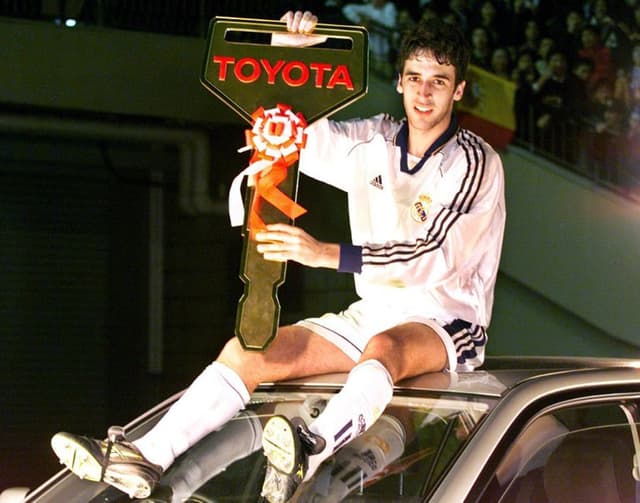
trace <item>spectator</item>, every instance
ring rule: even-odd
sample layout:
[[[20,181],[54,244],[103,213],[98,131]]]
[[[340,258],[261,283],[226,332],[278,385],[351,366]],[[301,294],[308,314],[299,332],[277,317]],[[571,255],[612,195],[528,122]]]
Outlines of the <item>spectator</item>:
[[[568,127],[566,132],[567,142],[566,156],[565,160],[573,164],[577,163],[583,156],[581,149],[583,148],[582,141],[585,135],[585,126],[588,113],[587,105],[589,101],[589,80],[593,70],[593,66],[591,61],[587,59],[578,59],[573,64],[568,79],[568,90],[567,94],[568,98],[566,105],[566,114]]]
[[[533,52],[525,51],[518,55],[515,68],[512,73],[512,79],[516,84],[516,89],[514,101],[514,106],[516,118],[516,130],[515,135],[520,138],[532,143],[532,134],[533,130],[532,125],[534,121],[533,109],[532,105],[533,101],[533,90],[532,85],[537,80],[538,76],[534,66]]]
[[[610,84],[614,83],[615,76],[615,70],[609,49],[602,45],[600,39],[599,30],[593,26],[585,26],[582,31],[581,38],[582,47],[578,52],[578,57],[589,59],[593,62],[593,72],[590,81],[591,86],[602,80],[606,80]]]
[[[596,0],[593,11],[593,15],[588,23],[598,28],[602,44],[609,49],[614,65],[618,68],[628,68],[630,64],[631,43],[628,35],[626,31],[626,27],[610,14],[607,2],[607,0]]]
[[[398,54],[398,49],[402,37],[404,33],[412,29],[416,23],[408,8],[402,8],[397,11],[396,28],[392,35],[389,51],[389,62],[396,62]]]
[[[598,27],[602,27],[609,18],[607,11],[607,0],[594,0],[592,3],[590,8],[585,11],[585,17],[587,24]],[[589,6],[589,3],[585,4]]]
[[[498,76],[508,80],[512,80],[512,67],[510,53],[506,47],[498,47],[493,50],[491,58],[491,72]]]
[[[549,65],[549,59],[552,52],[555,48],[555,44],[554,40],[550,37],[543,37],[540,41],[538,49],[536,55],[535,67],[537,72],[541,75],[547,72]]]
[[[629,98],[632,111],[640,113],[640,44],[638,44],[633,46],[632,55],[632,65],[629,74]]]
[[[518,86],[525,85],[530,88],[537,79],[539,75],[535,67],[533,53],[529,51],[524,51],[518,55],[514,69],[513,69],[511,78]]]
[[[616,77],[613,87],[613,95],[615,100],[623,105],[624,107],[629,108],[631,104],[630,85],[630,76],[628,72],[621,68],[617,70]]]
[[[537,21],[533,20],[526,21],[524,32],[524,39],[518,48],[518,52],[527,51],[532,51],[537,52],[539,44],[540,30]]]
[[[503,32],[507,33],[507,43],[509,46],[516,47],[522,43],[522,37],[525,30],[526,24],[529,21],[534,20],[534,13],[530,6],[523,0],[511,0],[505,8],[505,16],[508,21],[502,28]]]
[[[348,21],[365,26],[369,31],[369,42],[371,61],[371,69],[376,73],[383,76],[392,76],[392,70],[390,48],[390,40],[397,27],[397,10],[393,0],[371,0],[364,3],[348,3],[344,5],[342,10],[343,14]]]
[[[446,23],[456,26],[459,26],[459,20],[455,13],[449,10],[445,10],[439,17]]]
[[[438,12],[433,6],[428,5],[422,9],[420,19],[422,21],[426,21],[430,19],[438,18],[439,17],[439,13]]]
[[[586,156],[586,165],[592,175],[596,175],[598,179],[613,183],[619,182],[618,168],[622,161],[623,152],[622,146],[625,117],[622,105],[614,100],[612,83],[605,79],[600,79],[594,86],[587,108],[586,120],[587,124],[584,149]]]
[[[578,59],[573,64],[571,74],[569,78],[570,100],[569,108],[570,114],[579,120],[584,116],[586,107],[589,100],[589,84],[593,70],[593,65],[591,60],[587,59]]]
[[[493,2],[489,0],[485,0],[479,4],[479,8],[475,14],[474,19],[474,26],[481,26],[485,28],[489,37],[491,47],[497,47],[505,44],[506,42],[505,37],[501,34],[503,33],[502,26],[498,26],[497,15],[497,9]]]
[[[449,0],[448,5],[448,11],[454,14],[459,23],[458,25],[466,32],[468,32],[470,24],[470,14],[467,0]]]
[[[636,199],[640,200],[640,112],[636,111],[632,111],[629,118],[628,129],[624,138],[625,148],[625,156],[622,167],[624,173],[623,178],[620,182],[630,193],[635,194]]]
[[[629,26],[628,30],[629,34],[631,40],[635,42],[640,41],[640,5],[637,5],[633,11],[633,15],[629,22]]]
[[[565,17],[565,22],[563,27],[556,30],[552,30],[551,34],[558,48],[563,50],[572,64],[577,59],[577,55],[582,46],[581,38],[583,29],[585,25],[582,15],[578,10],[570,10]]]
[[[486,29],[482,26],[477,26],[472,30],[471,37],[471,56],[470,63],[490,71],[491,67],[491,61],[492,47],[490,43],[490,38]]]
[[[566,55],[559,51],[554,51],[549,58],[549,66],[547,72],[541,75],[532,85],[536,115],[537,142],[547,150],[557,155],[566,151],[567,144],[562,142],[566,129],[568,116],[567,112],[570,101],[568,71]]]
[[[564,6],[555,0],[524,0],[525,6],[531,10],[534,14],[534,19],[538,22],[539,26],[543,26],[545,22],[552,18],[554,13]],[[567,0],[563,1],[566,5]]]

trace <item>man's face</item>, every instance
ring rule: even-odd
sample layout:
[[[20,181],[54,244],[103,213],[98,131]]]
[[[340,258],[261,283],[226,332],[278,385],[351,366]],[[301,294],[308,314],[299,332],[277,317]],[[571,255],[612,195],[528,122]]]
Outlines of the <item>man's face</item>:
[[[456,84],[455,66],[448,64],[441,64],[429,53],[424,52],[415,54],[405,61],[403,70],[397,84],[397,91],[403,95],[403,104],[410,128],[425,132],[433,131],[439,134],[448,128],[454,102],[462,99],[465,85],[464,81]]]

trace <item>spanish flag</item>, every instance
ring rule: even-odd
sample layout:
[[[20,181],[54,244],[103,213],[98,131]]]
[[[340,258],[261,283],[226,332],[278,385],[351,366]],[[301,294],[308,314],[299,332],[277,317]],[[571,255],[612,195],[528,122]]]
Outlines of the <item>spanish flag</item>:
[[[458,103],[457,114],[461,126],[477,134],[482,137],[497,150],[503,150],[512,140],[516,127],[514,107],[516,84],[474,65],[470,65],[467,74],[467,80],[464,98]]]

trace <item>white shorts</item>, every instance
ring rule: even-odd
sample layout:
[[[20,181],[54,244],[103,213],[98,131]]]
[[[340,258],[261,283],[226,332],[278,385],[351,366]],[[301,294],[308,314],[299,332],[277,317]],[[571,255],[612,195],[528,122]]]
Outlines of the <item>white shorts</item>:
[[[306,328],[330,341],[357,363],[369,340],[375,335],[385,330],[404,323],[413,322],[422,323],[433,329],[435,333],[439,335],[445,346],[448,358],[448,370],[456,372],[470,371],[480,366],[484,360],[484,349],[487,341],[486,328],[457,319],[446,321],[439,320],[422,315],[403,312],[391,305],[370,303],[360,300],[352,304],[345,310],[337,314],[328,312],[320,317],[301,320],[296,324]]]

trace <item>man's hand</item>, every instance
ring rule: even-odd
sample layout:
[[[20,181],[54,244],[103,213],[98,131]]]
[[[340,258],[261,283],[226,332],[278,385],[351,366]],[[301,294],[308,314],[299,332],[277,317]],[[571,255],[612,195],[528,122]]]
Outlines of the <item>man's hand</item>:
[[[340,250],[339,244],[319,242],[303,230],[297,227],[284,224],[273,224],[267,226],[267,230],[256,233],[256,239],[259,243],[256,250],[262,254],[265,260],[284,262],[292,260],[310,267],[324,267],[338,270]]]
[[[328,37],[319,35],[311,35],[318,22],[318,18],[309,11],[301,12],[303,11],[289,11],[279,20],[286,22],[289,33],[272,33],[271,45],[276,46],[305,47],[325,42]]]

